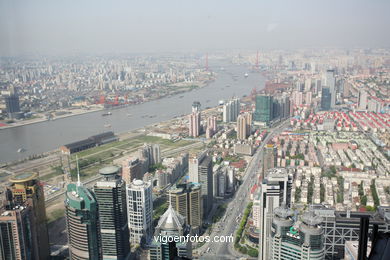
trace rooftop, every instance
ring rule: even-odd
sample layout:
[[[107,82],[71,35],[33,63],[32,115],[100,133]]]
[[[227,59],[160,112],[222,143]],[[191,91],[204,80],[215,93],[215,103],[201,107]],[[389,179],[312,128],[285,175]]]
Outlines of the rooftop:
[[[26,172],[28,173],[24,173],[11,177],[9,180],[10,182],[15,183],[21,183],[26,182],[35,179],[39,178],[38,177],[38,173]]]

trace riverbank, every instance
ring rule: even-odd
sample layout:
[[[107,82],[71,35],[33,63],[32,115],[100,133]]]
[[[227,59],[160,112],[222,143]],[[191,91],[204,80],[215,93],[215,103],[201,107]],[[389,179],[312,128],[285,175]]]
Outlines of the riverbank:
[[[10,162],[55,150],[62,145],[87,138],[90,136],[102,133],[108,131],[112,131],[116,133],[124,133],[169,120],[184,115],[191,113],[191,104],[195,101],[202,103],[202,112],[206,108],[217,106],[220,100],[226,100],[240,93],[240,96],[245,93],[249,95],[252,89],[256,87],[258,89],[264,87],[264,78],[259,74],[250,74],[249,77],[243,77],[248,68],[242,67],[224,65],[225,70],[217,73],[218,75],[215,80],[201,87],[192,90],[185,93],[168,96],[140,104],[129,106],[112,110],[112,115],[108,116],[103,116],[101,111],[94,112],[90,111],[85,111],[85,113],[76,115],[72,114],[62,118],[53,121],[31,122],[26,122],[29,124],[10,128],[2,128],[0,131],[0,163]],[[25,153],[20,153],[16,152],[21,148],[25,148]]]
[[[92,105],[86,109],[76,109],[60,110],[48,112],[44,112],[47,113],[53,114],[60,112],[66,114],[56,116],[51,118],[48,118],[41,112],[40,117],[32,119],[24,120],[9,124],[6,124],[6,122],[0,122],[6,125],[0,126],[0,131],[6,129],[24,126],[34,124],[50,121],[60,120],[68,117],[79,116],[84,114],[97,112],[102,111],[107,109],[103,107],[103,105]],[[196,85],[186,86],[189,90],[183,90],[183,86],[179,86],[177,92],[165,95],[159,96],[156,98],[149,99],[143,102],[137,103],[138,104],[121,105],[117,107],[112,107],[108,109],[119,109],[139,105],[169,97],[173,97],[178,95],[187,93],[197,89],[203,88],[215,80],[215,79],[205,81],[201,82],[196,82]],[[102,106],[97,108],[95,106]],[[77,113],[73,111],[78,110]]]

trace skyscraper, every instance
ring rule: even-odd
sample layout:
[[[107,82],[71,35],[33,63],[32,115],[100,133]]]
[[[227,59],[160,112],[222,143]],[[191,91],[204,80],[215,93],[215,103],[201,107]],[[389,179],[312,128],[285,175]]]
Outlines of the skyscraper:
[[[173,240],[172,242],[168,241],[160,241],[153,239],[149,245],[149,260],[158,260],[181,259],[192,259],[192,248],[191,241],[185,241],[181,240],[177,241]],[[185,218],[173,209],[172,205],[169,205],[168,209],[161,217],[156,228],[154,236],[162,239],[170,237],[176,237],[181,238],[186,237],[191,233],[190,226],[185,223]]]
[[[331,93],[331,98],[330,107],[333,108],[335,107],[336,99],[336,94],[335,79],[334,70],[332,69],[330,69],[326,71],[326,85],[329,89],[330,95]]]
[[[237,119],[237,139],[241,140],[245,140],[247,137],[247,126],[246,119],[244,115],[239,115]]]
[[[211,157],[207,155],[207,150],[206,150],[190,158],[189,159],[189,182],[200,183],[201,185],[203,201],[203,212],[204,216],[208,216],[207,215],[212,206],[213,202],[213,175],[212,162]]]
[[[201,121],[200,112],[192,112],[189,116],[189,136],[192,137],[198,137],[200,134],[200,123]]]
[[[114,259],[121,260],[128,259],[130,250],[129,243],[129,232],[127,219],[126,190],[125,183],[118,174],[120,169],[115,166],[109,166],[99,170],[99,174],[102,176],[103,180],[97,182],[94,186],[94,192],[98,205],[101,233],[101,239],[103,259]]]
[[[191,226],[192,232],[198,233],[202,225],[202,210],[203,212],[202,204],[202,200],[201,185],[197,183],[186,183],[182,184],[178,184],[174,189],[173,187],[169,192],[170,202],[174,210],[178,212],[181,215],[186,217],[186,223]]]
[[[358,103],[358,109],[361,110],[366,110],[367,108],[368,95],[366,91],[364,90],[359,90]]]
[[[208,117],[207,121],[206,138],[211,138],[217,131],[216,117],[215,116],[212,116]]]
[[[240,115],[239,115],[237,119],[237,139],[241,140],[245,140],[250,135],[251,131],[252,118],[252,114],[250,113],[245,113]]]
[[[98,259],[102,259],[102,249],[100,227],[98,203],[94,194],[88,188],[84,187],[79,182],[76,184],[69,184],[67,187],[65,204],[66,214],[66,220],[68,236],[69,251],[71,259],[86,259],[91,260]]]
[[[16,113],[20,112],[19,96],[17,94],[15,88],[11,87],[10,94],[10,95],[5,97],[5,101],[7,113],[9,118],[13,118],[15,114]]]
[[[24,173],[13,177],[9,180],[11,184],[6,191],[6,195],[5,210],[9,212],[10,217],[14,220],[10,227],[13,226],[22,228],[19,230],[13,230],[12,233],[8,233],[12,238],[17,240],[19,236],[21,240],[29,238],[29,246],[25,244],[27,247],[31,246],[24,254],[35,259],[49,259],[50,255],[48,234],[46,222],[46,213],[43,187],[37,179],[39,174],[35,173]],[[1,241],[2,250],[11,250],[14,254],[19,250],[23,250],[23,246],[13,249],[8,249],[2,248],[7,245]],[[28,235],[20,233],[25,229],[28,231]]]
[[[254,120],[259,122],[263,122],[264,123],[269,124],[272,119],[273,111],[273,100],[272,96],[266,95],[258,95],[257,97],[256,95],[256,100],[255,104],[256,106],[254,116]]]
[[[275,208],[279,207],[283,204],[289,206],[290,204],[292,181],[292,177],[288,173],[286,169],[282,168],[274,168],[267,171],[265,176],[260,186],[261,197],[260,200],[260,234],[259,241],[260,245],[259,258],[261,260],[266,260],[270,259],[271,239],[271,230],[273,217]]]
[[[322,221],[322,218],[317,216],[312,212],[306,212],[301,216],[302,222],[294,222],[292,218],[294,213],[293,211],[285,207],[279,207],[274,210],[274,214],[272,226],[273,227],[271,235],[271,252],[270,259],[277,260],[287,259],[296,260],[322,260],[325,258],[324,231],[320,225]]]
[[[30,221],[32,213],[32,209],[31,206],[21,206],[16,208],[6,210],[5,208],[1,208],[0,215],[0,259],[8,259],[12,260],[23,259],[31,259],[36,256],[35,248],[33,246],[33,240],[32,238]]]
[[[232,98],[224,104],[223,109],[223,122],[227,123],[230,122],[235,122],[240,112],[240,100],[237,98]]]
[[[331,106],[332,95],[329,88],[325,87],[322,88],[321,101],[321,110],[325,111],[330,110]]]
[[[138,244],[143,244],[148,243],[151,238],[153,227],[152,223],[153,215],[152,187],[150,182],[144,182],[140,180],[135,179],[132,183],[128,184],[126,188],[127,200],[128,219],[128,223],[130,234],[130,242]]]

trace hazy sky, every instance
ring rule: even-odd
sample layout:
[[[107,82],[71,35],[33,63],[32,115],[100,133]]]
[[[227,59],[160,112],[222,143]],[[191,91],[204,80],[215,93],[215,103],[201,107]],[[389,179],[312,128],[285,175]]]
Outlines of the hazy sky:
[[[390,47],[390,41],[390,0],[286,0],[282,1],[272,0],[163,0],[150,1],[146,0],[132,1],[65,0],[61,1],[0,0],[0,55],[16,55],[29,53],[48,54],[67,54],[83,52],[92,53],[125,52],[192,51],[241,49],[253,49],[316,47],[332,46],[339,47]]]

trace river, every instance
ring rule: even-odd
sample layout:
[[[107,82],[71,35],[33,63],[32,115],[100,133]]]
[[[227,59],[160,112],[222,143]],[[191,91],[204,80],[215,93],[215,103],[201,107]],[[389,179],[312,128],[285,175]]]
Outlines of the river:
[[[155,123],[170,119],[183,114],[189,114],[191,110],[192,101],[199,101],[203,108],[217,106],[220,99],[227,99],[233,96],[241,97],[250,94],[251,90],[255,87],[259,89],[264,87],[264,78],[258,73],[250,73],[246,66],[228,65],[225,62],[223,71],[220,65],[211,65],[211,69],[217,72],[217,78],[207,86],[189,92],[136,105],[113,110],[111,116],[102,116],[102,111],[73,116],[60,119],[4,129],[0,129],[0,162],[6,162],[20,159],[34,154],[38,154],[56,149],[62,145],[82,139],[100,133],[111,130],[117,133],[122,133],[137,129]],[[26,152],[20,153],[16,152],[20,148],[24,148]],[[103,126],[107,124],[111,124],[111,129]],[[249,73],[248,77],[243,76],[247,72]],[[148,116],[156,116],[151,118]]]

